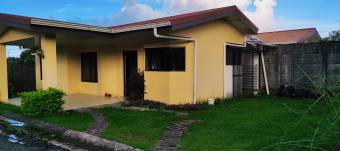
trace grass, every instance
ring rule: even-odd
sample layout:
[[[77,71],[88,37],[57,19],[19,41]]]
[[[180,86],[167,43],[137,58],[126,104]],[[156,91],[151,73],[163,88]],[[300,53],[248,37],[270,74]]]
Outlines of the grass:
[[[68,111],[57,115],[44,115],[37,117],[30,117],[30,119],[35,119],[43,121],[47,123],[54,124],[66,128],[78,131],[86,131],[90,124],[94,121],[91,115],[87,113],[83,113],[72,111]],[[0,116],[2,111],[7,111],[19,114],[22,114],[20,107],[15,106],[10,104],[0,103]]]
[[[0,101],[0,115],[2,111],[9,111],[15,113],[21,114],[21,112],[20,107],[15,106],[13,105],[2,103]]]
[[[94,121],[92,117],[89,113],[83,113],[73,111],[69,111],[62,113],[62,114],[50,116],[42,116],[37,118],[47,123],[58,125],[68,129],[70,129],[82,132],[86,131],[89,127]]]
[[[248,98],[232,99],[214,106],[202,105],[202,110],[198,111],[188,111],[189,116],[184,119],[192,119],[202,121],[189,127],[189,131],[183,137],[180,143],[179,149],[183,151],[238,150],[326,150],[340,150],[340,128],[339,115],[340,99],[333,104],[320,102],[316,103],[310,100],[270,97],[256,97]],[[125,110],[109,108],[98,109],[98,111],[105,115],[109,123],[107,129],[102,133],[102,137],[107,139],[116,141],[136,147],[145,150],[153,150],[157,142],[162,136],[167,126],[176,121],[183,120],[184,118],[171,113],[157,112],[148,112]],[[92,117],[89,114],[76,112],[67,112],[60,115],[39,117],[38,119],[68,128],[80,131],[85,131],[93,121]],[[9,110],[13,112],[20,112],[17,107],[5,104],[0,104],[0,110]]]
[[[126,110],[115,109],[109,108],[99,109],[100,112],[104,114],[109,122],[109,124],[107,128],[102,135],[102,137],[110,140],[114,140],[123,143],[145,150],[153,150],[153,148],[157,142],[162,136],[167,126],[172,123],[181,119],[182,118],[175,115],[175,114],[159,112],[146,112]]]
[[[340,133],[339,125],[330,127],[331,122],[328,120],[334,108],[326,104],[315,104],[310,110],[310,112],[305,112],[311,107],[314,102],[305,100],[270,97],[256,97],[258,98],[235,99],[227,103],[206,108],[205,110],[197,112],[190,112],[190,118],[200,120],[203,122],[194,125],[189,128],[189,132],[183,137],[180,146],[180,150],[186,151],[191,150],[199,151],[218,150],[305,150],[311,147],[314,148],[322,147],[328,150],[338,150],[340,139],[338,134],[324,137],[331,132]]]

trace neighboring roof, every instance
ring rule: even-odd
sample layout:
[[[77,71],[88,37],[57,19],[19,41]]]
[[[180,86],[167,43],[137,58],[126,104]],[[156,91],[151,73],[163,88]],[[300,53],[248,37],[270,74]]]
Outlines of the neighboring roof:
[[[121,25],[110,27],[104,27],[87,25],[67,22],[52,20],[21,16],[6,14],[0,14],[0,24],[12,27],[16,27],[29,30],[33,26],[38,26],[53,27],[65,29],[71,29],[87,31],[95,32],[108,33],[114,34],[115,33],[121,33],[125,32],[141,30],[146,29],[151,29],[157,27],[171,27],[172,30],[177,30],[190,27],[212,21],[225,18],[230,18],[231,23],[237,28],[242,31],[248,34],[257,34],[258,29],[239,9],[235,6],[226,7],[196,12],[174,16],[133,23],[129,24]]]
[[[321,40],[321,38],[316,28],[308,28],[306,29],[300,29],[281,31],[270,32],[260,33],[258,34],[258,38],[262,41],[269,44],[288,44],[299,43],[303,43],[312,38],[316,37]]]

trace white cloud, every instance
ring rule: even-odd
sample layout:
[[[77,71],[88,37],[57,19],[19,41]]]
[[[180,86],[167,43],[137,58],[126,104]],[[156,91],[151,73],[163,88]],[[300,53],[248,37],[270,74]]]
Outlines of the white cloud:
[[[61,8],[57,9],[59,10],[54,11],[55,14],[59,14],[64,12],[70,9],[73,5],[74,4],[67,4]]]
[[[158,10],[154,9],[150,6],[145,4],[140,3],[136,0],[124,0],[124,5],[121,9],[118,15],[114,17],[114,22],[119,23],[127,23],[132,22],[139,21],[156,18],[164,16],[165,14]]]
[[[235,5],[239,8],[259,27],[261,31],[265,31],[274,29],[275,15],[274,9],[276,5],[276,0],[148,0],[157,3],[161,3],[163,9],[159,10],[155,9],[148,5],[144,4],[137,0],[124,0],[124,5],[119,14],[114,17],[114,22],[117,24],[132,22],[155,18],[165,16],[173,15],[190,12],[203,10],[215,8],[228,6]],[[252,7],[256,8],[252,12],[248,9]]]

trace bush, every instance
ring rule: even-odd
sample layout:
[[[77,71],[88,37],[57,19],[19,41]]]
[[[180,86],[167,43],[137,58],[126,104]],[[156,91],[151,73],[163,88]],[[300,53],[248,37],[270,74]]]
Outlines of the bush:
[[[26,115],[30,116],[47,115],[45,114],[51,115],[61,113],[63,110],[63,106],[65,102],[63,98],[66,94],[62,91],[57,89],[51,88],[47,89],[49,90],[43,90],[32,92],[19,93],[22,100],[22,112]]]
[[[144,94],[146,94],[145,89],[145,84],[144,73],[142,72],[136,72],[138,73],[134,74],[128,78],[126,86],[128,91],[126,99],[130,101],[130,102],[134,102],[139,100],[143,100],[144,98]]]

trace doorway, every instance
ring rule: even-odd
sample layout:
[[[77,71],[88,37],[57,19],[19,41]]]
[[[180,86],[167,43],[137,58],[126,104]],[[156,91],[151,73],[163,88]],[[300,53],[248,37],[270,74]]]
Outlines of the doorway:
[[[225,66],[225,75],[224,79],[225,96],[241,97],[242,96],[252,96],[258,92],[259,66],[258,53],[254,52],[248,48],[243,46],[233,45],[226,45],[225,56],[226,63]]]
[[[124,96],[128,96],[132,93],[131,92],[127,86],[128,82],[131,81],[131,77],[132,78],[137,74],[138,70],[138,64],[137,55],[137,51],[133,50],[135,51],[125,51],[123,52],[124,64]]]

